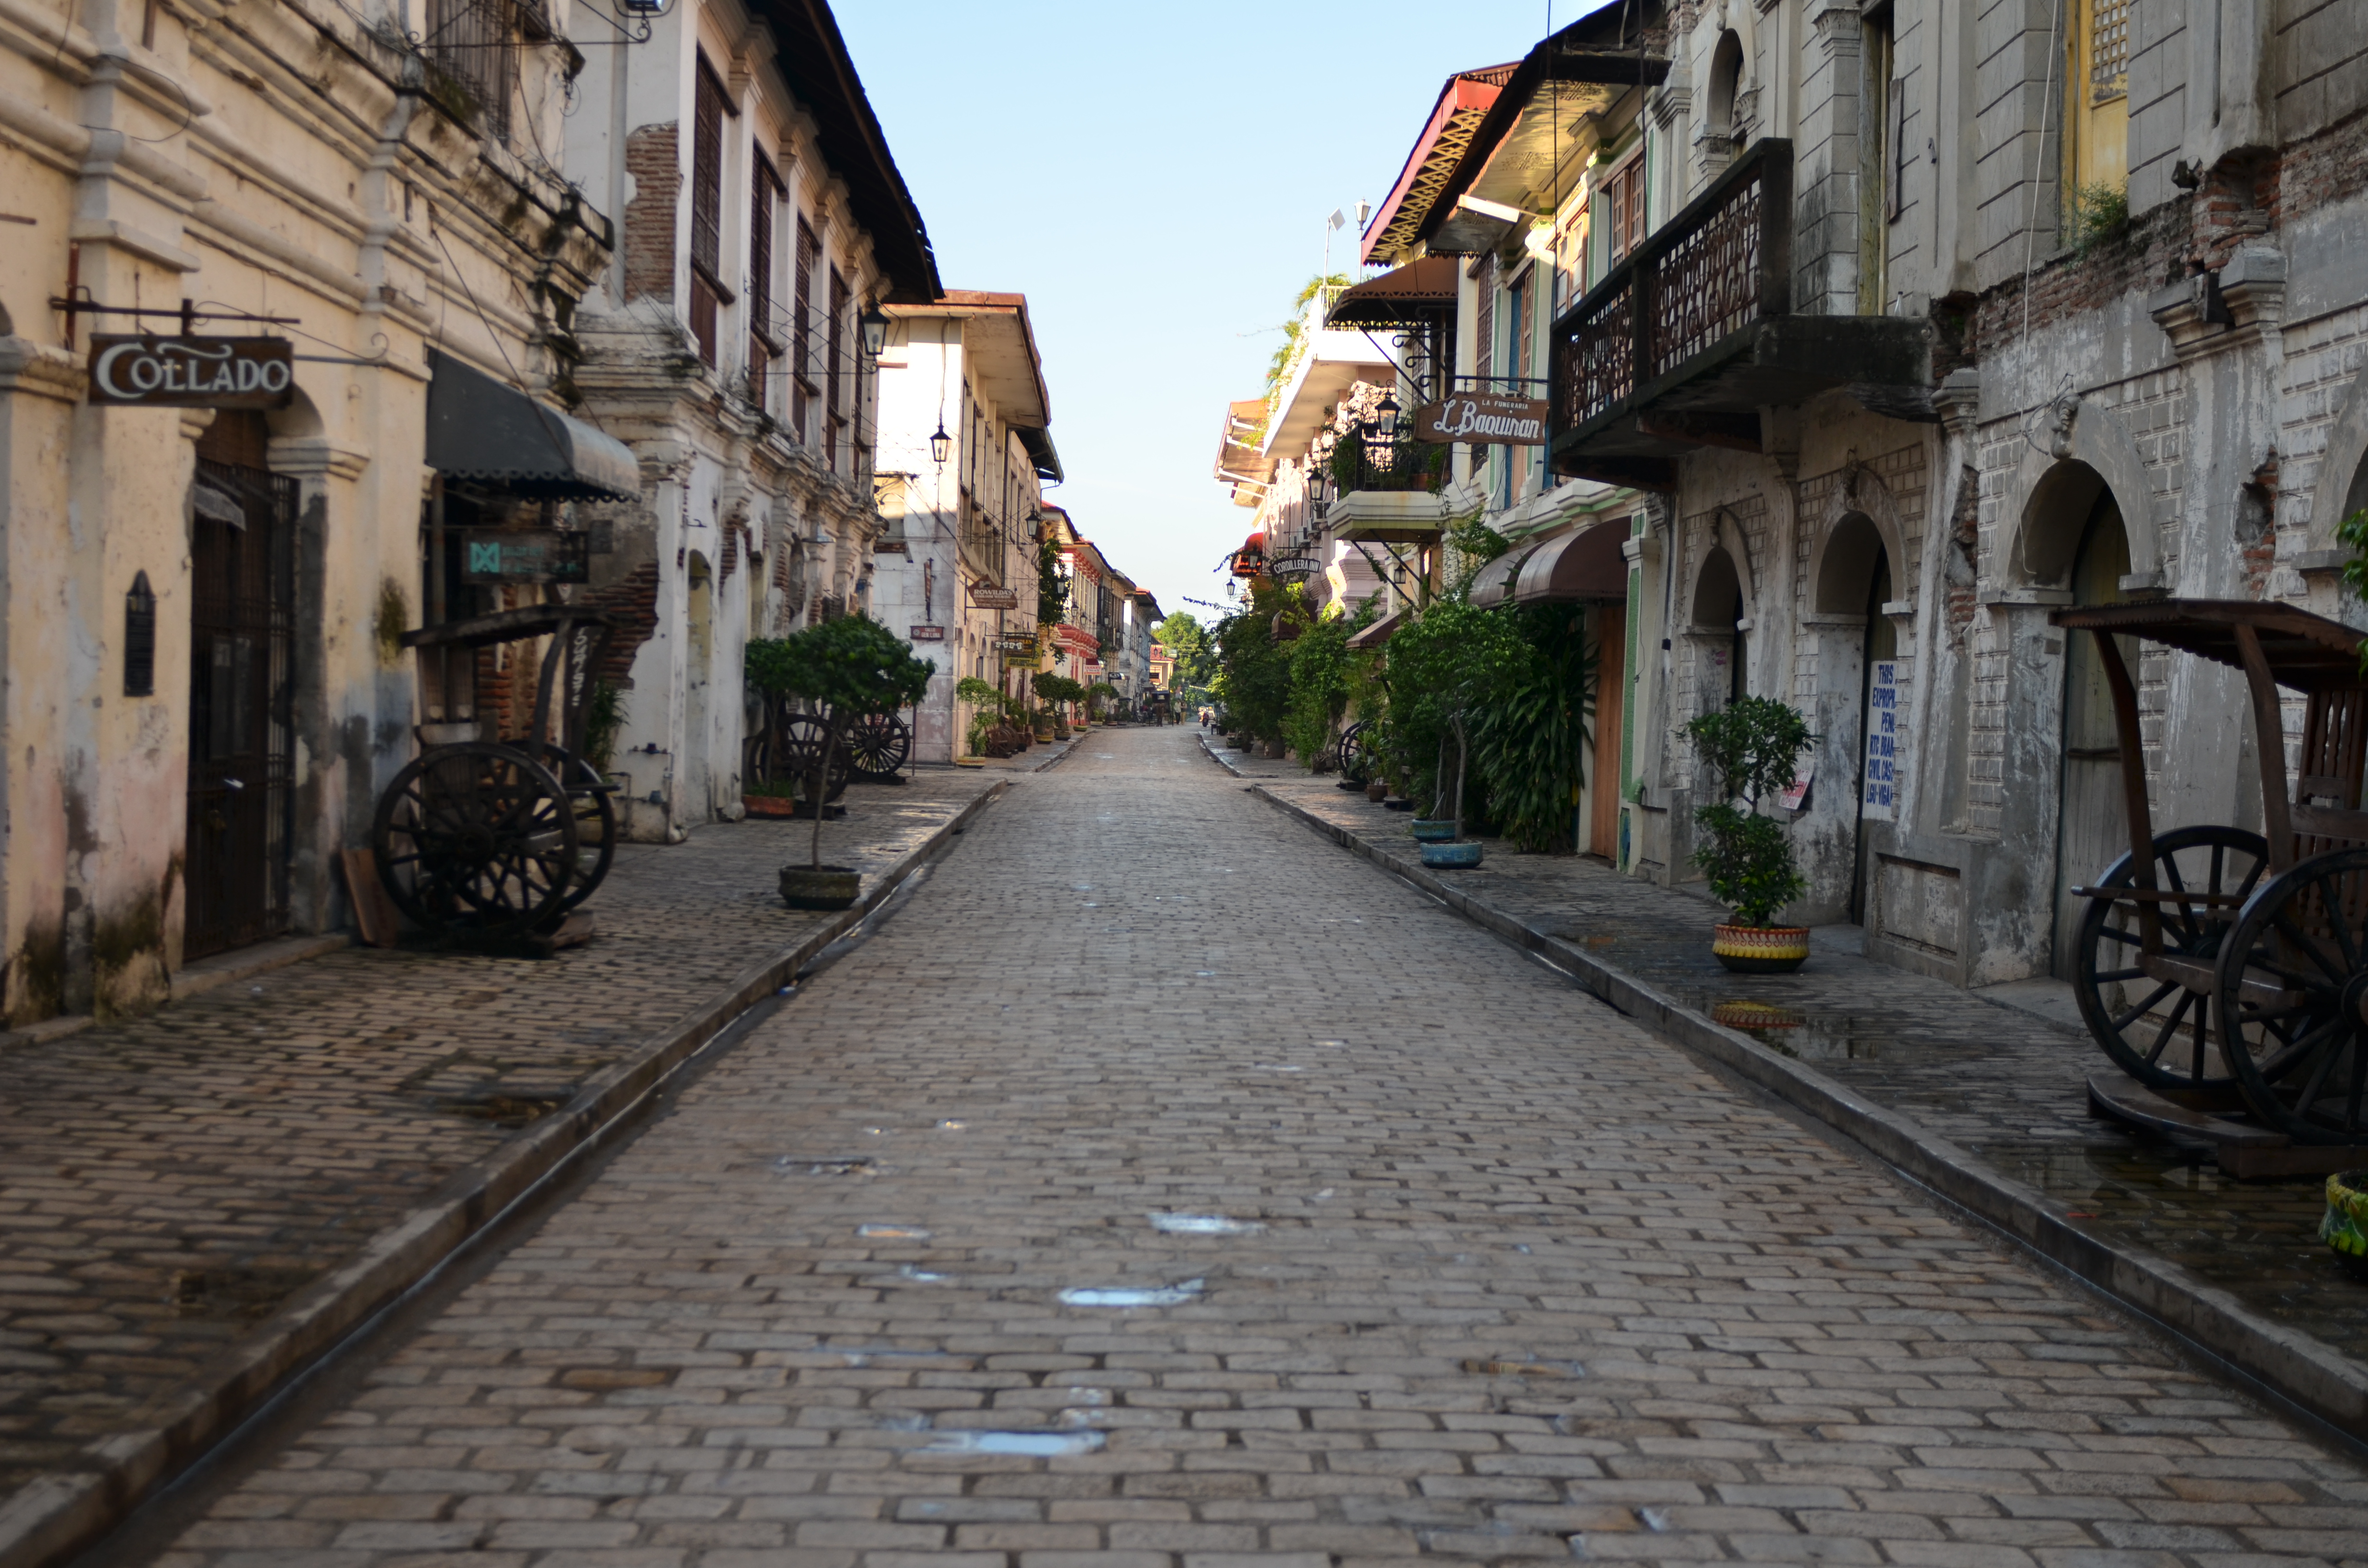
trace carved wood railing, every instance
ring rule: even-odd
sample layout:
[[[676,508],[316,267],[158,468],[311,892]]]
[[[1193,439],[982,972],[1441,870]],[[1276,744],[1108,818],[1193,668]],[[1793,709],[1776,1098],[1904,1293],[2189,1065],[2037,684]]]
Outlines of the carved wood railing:
[[[1756,321],[1790,312],[1793,154],[1790,141],[1760,140],[1688,206],[1647,237],[1554,324],[1552,347],[1554,438],[1613,412],[1668,378],[1682,379],[1687,364]]]

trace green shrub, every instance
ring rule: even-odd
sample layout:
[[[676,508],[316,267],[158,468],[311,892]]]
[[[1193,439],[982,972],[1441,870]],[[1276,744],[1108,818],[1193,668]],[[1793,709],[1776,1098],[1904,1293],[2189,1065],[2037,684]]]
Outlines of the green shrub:
[[[1717,777],[1723,800],[1696,810],[1695,818],[1707,838],[1693,853],[1693,863],[1705,872],[1713,897],[1732,910],[1739,926],[1764,926],[1807,886],[1795,866],[1791,842],[1782,824],[1759,812],[1762,801],[1790,786],[1801,756],[1814,742],[1799,711],[1774,699],[1745,697],[1691,721],[1685,729],[1703,764]]]

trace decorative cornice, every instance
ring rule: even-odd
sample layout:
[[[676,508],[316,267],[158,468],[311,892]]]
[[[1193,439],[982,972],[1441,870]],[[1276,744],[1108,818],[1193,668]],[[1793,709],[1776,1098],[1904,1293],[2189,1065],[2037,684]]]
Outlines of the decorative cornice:
[[[70,403],[81,402],[87,391],[87,375],[83,363],[65,350],[19,336],[0,337],[0,393],[41,396]]]

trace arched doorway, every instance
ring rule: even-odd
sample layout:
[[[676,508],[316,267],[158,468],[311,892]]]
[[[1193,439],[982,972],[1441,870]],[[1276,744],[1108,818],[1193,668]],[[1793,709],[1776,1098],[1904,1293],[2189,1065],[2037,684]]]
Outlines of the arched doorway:
[[[2055,904],[2054,973],[2068,980],[2077,972],[2077,937],[2086,902],[2071,895],[2072,888],[2091,882],[2129,846],[2116,719],[2096,639],[2086,632],[2068,633],[2065,652],[2063,720]],[[2122,600],[2121,579],[2131,572],[2127,533],[2112,492],[2097,482],[2079,528],[2067,577],[2075,605],[2106,605]],[[2135,677],[2139,665],[2134,639],[2119,639],[2123,662]]]
[[[1692,609],[1694,637],[1705,646],[1707,668],[1702,674],[1699,706],[1706,711],[1715,703],[1732,702],[1748,692],[1747,608],[1740,574],[1725,546],[1713,546],[1697,579]]]
[[[1846,915],[1852,924],[1864,924],[1871,879],[1866,823],[1895,821],[1903,803],[1900,798],[1899,744],[1901,741],[1896,629],[1883,608],[1894,597],[1892,564],[1881,532],[1865,514],[1853,512],[1840,518],[1827,544],[1817,586],[1816,609],[1821,616],[1855,618],[1859,623],[1857,688],[1850,741],[1852,787],[1850,880]]]

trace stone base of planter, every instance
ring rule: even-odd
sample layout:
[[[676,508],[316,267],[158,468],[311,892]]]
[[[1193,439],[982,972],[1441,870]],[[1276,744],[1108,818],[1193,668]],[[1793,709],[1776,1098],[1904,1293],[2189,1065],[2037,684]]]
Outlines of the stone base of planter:
[[[833,911],[849,908],[860,895],[861,873],[843,867],[825,866],[818,869],[797,866],[783,866],[778,873],[780,894],[789,907],[804,910]]]
[[[1476,869],[1482,864],[1484,846],[1479,841],[1455,843],[1424,842],[1419,850],[1422,864],[1429,869]]]
[[[791,797],[743,794],[743,804],[749,817],[787,818],[798,814],[799,802]]]
[[[1722,965],[1732,971],[1752,973],[1789,972],[1799,969],[1809,956],[1809,927],[1752,927],[1719,923],[1715,925],[1713,954]]]

